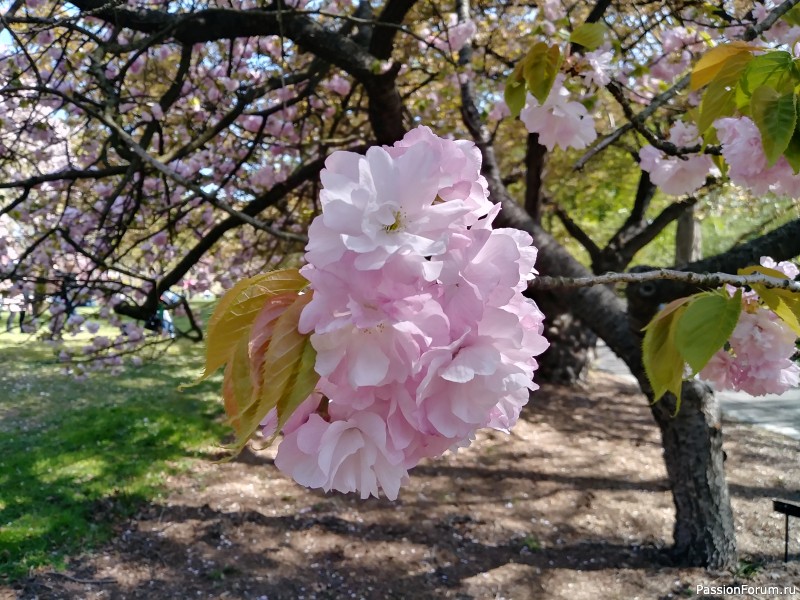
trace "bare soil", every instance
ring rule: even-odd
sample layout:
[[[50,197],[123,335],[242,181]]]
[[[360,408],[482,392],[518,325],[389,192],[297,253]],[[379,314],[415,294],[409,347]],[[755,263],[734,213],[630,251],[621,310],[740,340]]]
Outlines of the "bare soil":
[[[583,390],[547,386],[537,392],[512,435],[484,432],[470,449],[418,466],[397,502],[307,491],[280,474],[272,464],[273,451],[247,452],[232,463],[197,462],[192,472],[171,478],[167,499],[145,506],[135,518],[119,525],[117,537],[104,548],[72,558],[65,573],[41,571],[12,588],[0,588],[0,598],[170,599],[215,598],[275,600],[359,598],[372,599],[605,599],[703,597],[696,585],[797,586],[797,595],[760,594],[740,597],[800,598],[800,555],[784,564],[784,518],[772,511],[772,497],[800,500],[800,443],[750,426],[725,422],[727,463],[742,562],[735,573],[676,567],[668,552],[674,515],[657,432],[644,398],[630,385],[613,376],[594,373]],[[800,550],[800,524],[792,532],[792,550]]]

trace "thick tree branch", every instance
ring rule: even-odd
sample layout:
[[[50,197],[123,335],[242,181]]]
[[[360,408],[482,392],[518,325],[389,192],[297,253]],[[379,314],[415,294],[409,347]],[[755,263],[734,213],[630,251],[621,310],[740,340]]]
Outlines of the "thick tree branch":
[[[462,118],[482,154],[482,173],[487,180],[492,200],[502,206],[497,224],[513,227],[530,233],[538,250],[536,269],[543,275],[575,277],[588,277],[593,275],[547,232],[532,220],[522,207],[512,198],[504,186],[489,132],[480,119],[480,114],[476,105],[474,88],[468,78],[461,83]],[[577,289],[564,298],[578,317],[591,326],[597,335],[604,339],[611,349],[629,365],[641,365],[641,354],[638,340],[631,333],[622,301],[607,286],[594,286]],[[468,61],[472,48],[466,47],[461,50],[460,61]],[[459,7],[463,7],[467,0],[460,0]]]
[[[590,256],[592,263],[596,262],[601,258],[602,251],[582,228],[560,207],[555,207],[555,213],[568,233],[583,246]]]
[[[541,223],[542,205],[543,179],[545,162],[547,151],[546,147],[539,143],[539,135],[535,133],[529,133],[527,139],[526,164],[526,174],[525,209],[536,223]]]
[[[378,144],[390,144],[404,136],[402,101],[394,81],[401,65],[387,66],[351,38],[321,26],[307,16],[288,7],[283,0],[278,0],[266,9],[237,10],[233,9],[208,9],[185,13],[173,13],[155,10],[132,10],[108,6],[104,0],[71,0],[72,4],[82,11],[95,11],[93,15],[114,25],[145,33],[168,32],[173,39],[187,45],[227,39],[272,35],[286,36],[303,49],[347,72],[364,85],[369,97],[369,115]],[[395,10],[400,13],[404,3],[398,2]]]
[[[734,273],[740,268],[752,265],[758,265],[762,256],[769,256],[776,260],[788,260],[800,256],[800,219],[796,219],[783,226],[748,243],[733,248],[723,253],[688,265],[680,270],[685,272],[698,273],[720,272]],[[678,298],[687,296],[703,289],[697,285],[686,281],[662,280],[629,285],[626,291],[630,313],[633,321],[639,328],[651,319],[658,306]],[[649,267],[638,267],[636,271],[648,271],[653,269]]]
[[[677,219],[685,212],[697,203],[697,199],[693,197],[669,205],[651,222],[623,244],[620,249],[627,259],[626,265],[631,260],[636,253],[648,244],[671,223]]]
[[[631,213],[622,229],[629,225],[639,224],[644,220],[646,213],[651,201],[655,194],[657,187],[651,182],[648,171],[641,171],[634,203]]]
[[[398,29],[389,25],[402,23],[410,10],[416,4],[417,0],[389,0],[385,5],[377,20],[378,21],[373,31],[369,51],[376,58],[382,60],[386,60],[390,59],[394,45],[394,40]]]

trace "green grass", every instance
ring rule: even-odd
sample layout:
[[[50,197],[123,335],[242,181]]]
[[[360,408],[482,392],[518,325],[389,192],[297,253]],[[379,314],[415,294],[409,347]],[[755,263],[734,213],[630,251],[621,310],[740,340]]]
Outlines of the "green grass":
[[[113,524],[162,492],[165,475],[186,466],[188,458],[210,452],[227,431],[221,423],[221,404],[218,400],[219,381],[213,381],[179,392],[177,386],[195,379],[202,367],[202,345],[185,342],[176,343],[155,363],[147,363],[139,368],[127,368],[123,374],[95,373],[83,382],[63,374],[63,366],[56,363],[51,349],[29,336],[4,333],[0,335],[0,581],[13,581],[39,566],[62,567],[66,556],[100,544],[112,535]]]

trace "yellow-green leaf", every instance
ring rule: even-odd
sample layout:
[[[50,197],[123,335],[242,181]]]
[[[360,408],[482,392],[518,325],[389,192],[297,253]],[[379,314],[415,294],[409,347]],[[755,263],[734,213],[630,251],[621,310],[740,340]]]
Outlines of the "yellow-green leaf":
[[[282,293],[301,291],[308,283],[295,268],[275,271],[241,281],[225,294],[218,304],[209,322],[206,344],[206,363],[200,381],[207,378],[226,362],[232,350],[242,337],[247,337],[250,327],[268,299]]]
[[[740,41],[736,41],[729,44],[721,45],[714,48],[705,53],[693,68],[691,76],[690,87],[692,91],[699,89],[713,80],[724,66],[729,59],[735,56],[745,53],[750,53],[757,48]]]
[[[736,108],[735,98],[737,85],[747,65],[753,59],[752,54],[745,52],[730,56],[724,63],[705,91],[701,102],[698,126],[700,133],[705,132],[713,123],[716,119],[732,115]]]
[[[792,55],[788,52],[782,51],[772,51],[754,57],[745,68],[736,91],[736,98],[737,108],[747,113],[753,92],[764,85],[776,90],[780,95],[792,92],[795,86],[795,68]]]
[[[298,296],[296,292],[288,292],[276,295],[268,299],[251,326],[248,345],[249,349],[251,377],[255,387],[253,391],[254,396],[261,393],[261,387],[265,379],[264,374],[265,361],[268,348],[272,338],[277,321],[284,311],[295,302]]]
[[[263,380],[260,387],[260,393],[254,396],[251,402],[237,416],[241,422],[233,448],[238,449],[242,448],[270,410],[277,407],[279,422],[278,430],[298,405],[311,394],[319,378],[318,374],[314,371],[315,353],[310,342],[310,335],[300,333],[297,327],[302,310],[311,300],[312,294],[308,293],[299,296],[295,302],[284,311],[276,321],[263,364]]]
[[[688,297],[679,298],[672,301],[663,307],[643,329],[645,331],[654,326],[655,323],[664,318],[672,314],[676,310],[688,302],[689,302],[695,298],[695,296],[686,296]]]
[[[800,337],[800,296],[796,293],[786,290],[770,288],[760,285],[754,285],[753,288],[762,299],[767,306]]]
[[[690,303],[676,322],[675,337],[675,344],[679,353],[696,373],[703,369],[714,354],[727,342],[736,326],[741,312],[741,290],[737,290],[736,294],[732,297],[722,293],[714,292],[700,294]]]
[[[800,6],[794,6],[780,18],[785,21],[790,25],[795,26],[800,25]]]
[[[756,274],[760,274],[780,280],[787,280],[789,279],[786,274],[779,270],[759,265],[755,265],[742,268],[737,271],[737,275],[746,276]]]
[[[282,396],[277,403],[278,425],[277,430],[281,429],[301,403],[306,400],[313,391],[320,377],[314,369],[316,361],[316,352],[308,339],[303,346],[297,368],[297,373],[289,391]]]
[[[796,102],[796,97],[793,91],[783,95],[769,86],[761,86],[754,91],[750,100],[751,115],[761,134],[763,147],[769,166],[773,166],[787,148],[794,132],[797,121]]]
[[[647,327],[643,343],[643,362],[646,373],[652,387],[655,401],[659,400],[666,392],[671,392],[676,396],[678,408],[680,406],[684,361],[675,344],[675,324],[686,309],[685,305],[678,307],[669,314]]]
[[[765,304],[800,337],[800,294],[788,290],[769,288],[761,284],[753,284],[752,288],[759,296]],[[739,275],[749,275],[758,273],[778,279],[786,280],[787,276],[780,271],[761,266],[752,266],[738,270]]]
[[[240,428],[240,421],[238,416],[242,409],[250,403],[253,391],[248,354],[248,339],[243,335],[231,353],[225,367],[222,390],[224,408],[229,421],[237,432]]]
[[[561,64],[562,58],[560,51],[557,45],[550,46],[544,42],[536,42],[523,60],[522,71],[527,88],[540,103],[544,103],[552,87]]]
[[[514,69],[506,82],[504,90],[504,98],[512,117],[517,117],[525,104],[526,94],[526,89],[522,72],[523,63],[521,61]]]
[[[589,50],[594,50],[603,44],[607,28],[605,24],[601,22],[585,23],[577,27],[571,34],[569,40],[572,43],[577,44]]]

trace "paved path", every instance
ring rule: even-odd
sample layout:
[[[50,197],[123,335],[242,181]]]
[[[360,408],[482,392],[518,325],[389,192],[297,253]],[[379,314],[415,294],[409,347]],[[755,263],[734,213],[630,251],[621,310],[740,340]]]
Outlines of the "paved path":
[[[742,392],[725,391],[717,394],[721,401],[723,414],[732,420],[755,424],[769,430],[800,440],[800,389],[792,389],[780,396],[772,395],[754,397]],[[597,359],[592,367],[598,370],[614,374],[635,383],[635,379],[625,364],[611,352],[606,345],[601,342],[597,348]]]

